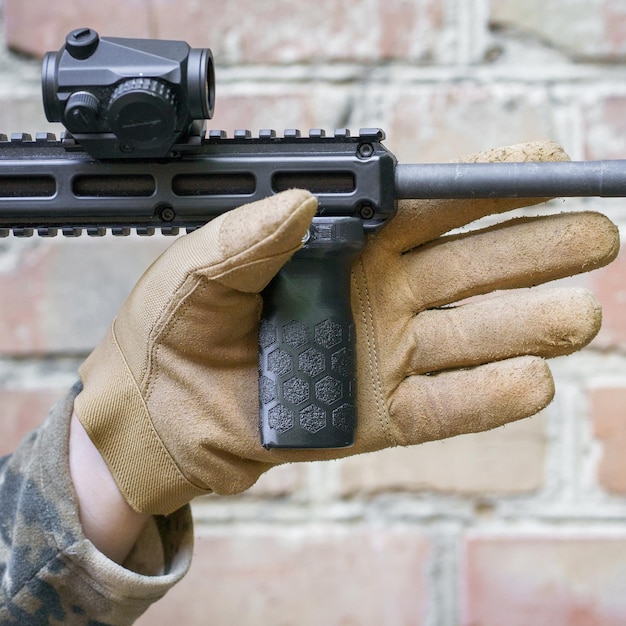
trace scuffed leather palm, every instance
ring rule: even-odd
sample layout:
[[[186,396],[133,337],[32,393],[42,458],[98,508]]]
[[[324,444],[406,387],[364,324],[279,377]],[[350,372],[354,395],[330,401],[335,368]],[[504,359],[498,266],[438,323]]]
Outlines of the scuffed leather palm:
[[[592,295],[581,289],[525,289],[542,283],[597,268],[611,261],[618,251],[618,232],[611,222],[600,214],[584,213],[509,220],[483,230],[451,235],[445,234],[479,218],[530,204],[522,200],[413,201],[401,203],[398,214],[382,232],[370,238],[353,271],[351,296],[357,331],[357,398],[359,421],[355,446],[336,450],[265,450],[260,444],[258,428],[257,333],[261,302],[260,292],[296,250],[316,210],[316,200],[308,192],[293,190],[228,213],[178,241],[146,272],[129,297],[104,340],[80,368],[84,388],[76,400],[77,415],[105,459],[122,493],[135,510],[166,515],[202,493],[232,494],[247,489],[265,471],[280,463],[334,458],[489,429],[536,413],[552,400],[553,382],[544,358],[568,354],[587,344],[600,328],[601,310]],[[567,158],[556,145],[525,144],[480,155],[472,160],[550,160]],[[510,290],[484,298],[470,298],[501,290]]]

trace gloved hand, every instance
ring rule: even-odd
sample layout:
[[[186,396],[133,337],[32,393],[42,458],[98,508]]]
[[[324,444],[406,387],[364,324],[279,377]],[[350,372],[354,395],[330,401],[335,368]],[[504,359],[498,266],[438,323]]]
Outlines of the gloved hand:
[[[166,515],[203,493],[233,494],[247,489],[270,467],[287,462],[326,459],[489,429],[536,413],[552,400],[553,382],[544,358],[572,353],[588,343],[600,328],[601,309],[591,294],[581,289],[547,289],[512,291],[455,305],[471,297],[505,289],[524,288],[600,267],[617,256],[619,232],[607,218],[593,213],[567,213],[546,217],[510,220],[481,231],[444,235],[479,218],[530,204],[522,200],[402,201],[398,214],[381,233],[371,236],[352,273],[352,301],[357,331],[358,430],[354,447],[334,450],[265,450],[260,444],[258,428],[257,335],[262,290],[298,247],[316,210],[316,200],[308,192],[293,190],[224,214],[197,231],[176,241],[143,276],[119,312],[106,337],[79,369],[84,388],[76,399],[76,414],[108,465],[122,494],[136,511]],[[473,158],[492,160],[551,160],[567,158],[555,144],[526,144]]]

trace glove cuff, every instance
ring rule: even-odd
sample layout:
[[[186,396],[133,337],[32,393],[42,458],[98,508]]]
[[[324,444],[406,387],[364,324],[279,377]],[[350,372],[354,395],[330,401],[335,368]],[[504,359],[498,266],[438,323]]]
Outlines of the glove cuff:
[[[154,428],[149,412],[137,385],[119,348],[115,335],[115,321],[104,339],[79,368],[79,375],[84,387],[75,400],[75,409],[78,418],[105,461],[120,491],[131,507],[137,512],[161,515],[169,515],[196,497],[210,492],[191,483],[183,474]]]

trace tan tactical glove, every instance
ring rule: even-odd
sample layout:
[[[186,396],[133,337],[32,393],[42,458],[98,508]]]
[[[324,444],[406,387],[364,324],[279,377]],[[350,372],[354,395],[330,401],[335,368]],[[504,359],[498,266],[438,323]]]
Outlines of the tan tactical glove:
[[[414,201],[401,203],[399,213],[381,233],[371,237],[353,271],[352,299],[357,331],[358,430],[354,447],[335,450],[265,450],[260,444],[258,428],[257,333],[262,290],[298,247],[316,210],[316,200],[307,192],[294,190],[222,215],[201,229],[178,240],[145,274],[121,309],[108,334],[79,370],[84,386],[76,401],[76,414],[105,459],[123,495],[136,511],[167,515],[196,496],[209,492],[232,494],[247,489],[265,471],[280,463],[332,458],[489,429],[536,413],[552,400],[553,383],[544,358],[571,353],[588,343],[600,328],[600,308],[592,295],[580,289],[520,290],[450,306],[467,298],[503,289],[524,288],[600,267],[616,257],[619,233],[610,221],[599,214],[585,213],[512,220],[487,229],[447,236],[443,234],[480,218],[529,204],[522,200]],[[555,144],[529,144],[491,152],[479,158],[494,160],[551,160],[567,158]]]

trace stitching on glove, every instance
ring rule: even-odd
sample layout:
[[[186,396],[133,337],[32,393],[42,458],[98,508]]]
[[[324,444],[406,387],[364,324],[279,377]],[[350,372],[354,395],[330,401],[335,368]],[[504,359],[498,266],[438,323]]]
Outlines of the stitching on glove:
[[[378,372],[380,368],[376,346],[374,339],[369,329],[373,329],[374,325],[367,280],[362,259],[359,259],[353,270],[356,275],[358,270],[362,281],[355,280],[354,283],[362,314],[363,326],[366,332],[365,333],[369,358],[369,365],[371,378],[376,381],[375,384],[376,409],[380,425],[390,445],[394,446],[398,445],[392,431],[389,419],[388,414],[385,410],[384,396],[380,376]],[[365,299],[363,296],[358,282],[362,282],[365,293]]]
[[[154,335],[151,334],[148,348],[147,371],[145,377],[144,387],[145,391],[145,401],[147,402],[151,399],[152,390],[160,375],[158,364],[158,355],[162,344],[162,340],[172,331],[184,316],[185,309],[188,308],[188,300],[190,296],[194,294],[198,286],[202,282],[202,278],[196,275],[194,283],[187,291],[184,297],[179,300],[176,307],[170,312],[167,320],[162,320],[163,310],[159,317],[159,323],[154,325],[152,331],[158,326],[158,332]],[[188,273],[185,283],[191,277]],[[168,302],[171,306],[173,298]]]
[[[219,265],[229,258],[228,257],[224,244],[223,229],[226,221],[226,217],[222,218],[224,219],[219,220],[218,224],[217,241],[220,249],[221,259],[220,263],[215,265]]]
[[[131,381],[134,388],[148,418],[149,426],[155,440],[170,460],[177,472],[184,481],[195,486],[184,474],[176,461],[173,457],[160,436],[152,420],[152,416],[147,405],[147,398],[150,396],[147,392],[145,399],[142,394],[137,382],[134,377],[124,354],[122,350],[115,332],[115,323],[118,319],[115,318],[111,327],[111,336],[115,346],[115,349],[126,371],[128,379]]]

